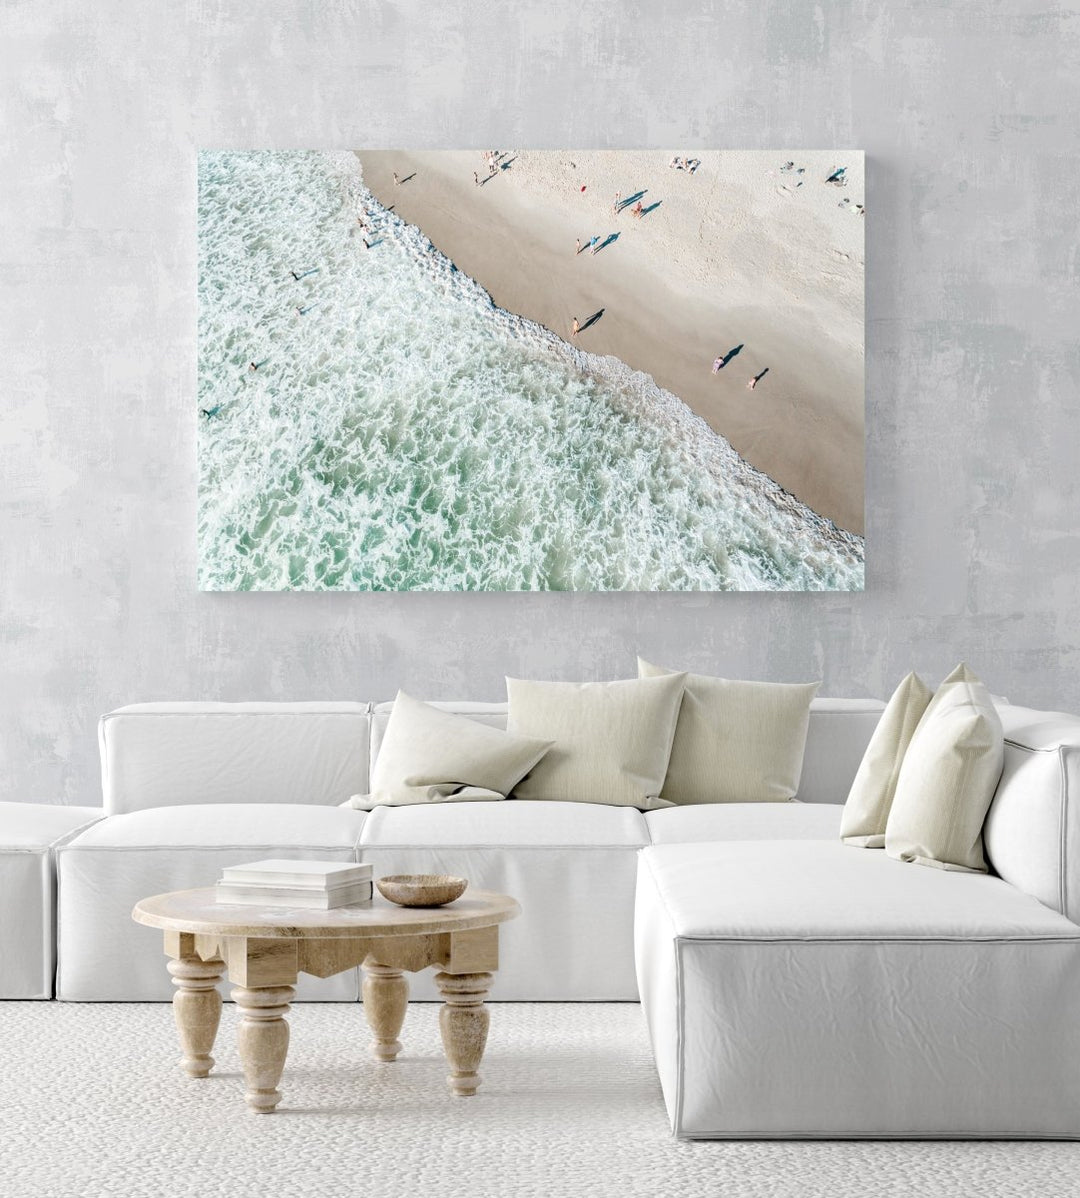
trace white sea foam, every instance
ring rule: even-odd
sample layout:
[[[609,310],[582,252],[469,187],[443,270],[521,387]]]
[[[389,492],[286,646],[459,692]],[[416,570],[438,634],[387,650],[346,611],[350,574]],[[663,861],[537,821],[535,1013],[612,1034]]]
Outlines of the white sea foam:
[[[681,401],[617,360],[582,353],[539,325],[495,308],[486,292],[438,253],[421,233],[380,207],[364,187],[355,155],[308,152],[204,152],[199,160],[199,407],[217,414],[200,420],[199,575],[203,589],[508,590],[555,589],[862,589],[864,544],[804,507],[749,465]],[[363,206],[374,221],[376,245],[365,251],[356,217]]]

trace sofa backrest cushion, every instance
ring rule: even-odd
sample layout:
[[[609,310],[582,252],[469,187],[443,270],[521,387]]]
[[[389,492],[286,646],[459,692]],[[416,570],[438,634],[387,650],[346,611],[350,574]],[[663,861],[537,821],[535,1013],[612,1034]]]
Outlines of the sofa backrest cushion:
[[[984,848],[990,867],[1005,880],[1080,924],[1080,717],[1001,704],[997,708],[1005,736],[1005,766],[984,825]]]
[[[877,700],[826,699],[814,699],[811,705],[808,735],[799,790],[796,797],[803,802],[843,803],[867,746],[885,705]],[[506,728],[507,703],[452,702],[432,702],[432,706],[477,720],[495,727]],[[372,763],[377,755],[394,703],[386,702],[374,705],[371,735]]]
[[[137,704],[118,709],[103,717],[98,725],[105,812],[115,814],[156,807],[212,803],[285,803],[323,805],[338,804],[369,789],[370,703],[325,702],[299,703],[232,703],[171,702]]]

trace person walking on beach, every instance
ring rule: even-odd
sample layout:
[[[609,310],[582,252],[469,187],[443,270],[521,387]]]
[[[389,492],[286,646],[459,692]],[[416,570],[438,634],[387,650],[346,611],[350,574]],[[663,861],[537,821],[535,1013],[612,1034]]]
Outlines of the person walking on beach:
[[[639,219],[643,216],[644,211],[642,203],[640,199],[631,210],[632,216]]]
[[[575,316],[572,320],[571,333],[572,338],[576,338],[580,330],[579,321]]]
[[[615,198],[613,203],[612,210],[613,214],[617,215],[620,209],[621,197],[621,192],[616,192]]]
[[[478,174],[475,170],[473,173],[474,179],[474,185],[478,187],[480,186],[480,180]]]
[[[400,179],[396,171],[392,173],[394,186],[400,186]]]
[[[581,240],[579,237],[576,241],[575,255],[579,255],[581,251],[582,246],[581,245]]]
[[[712,366],[712,373],[716,375],[723,366],[724,362],[722,357],[716,357]]]
[[[768,373],[769,369],[767,366],[758,374],[749,380],[746,387],[751,390],[755,389],[758,382]]]
[[[600,243],[600,236],[594,236],[590,239],[589,246],[590,255],[594,255],[598,250]]]

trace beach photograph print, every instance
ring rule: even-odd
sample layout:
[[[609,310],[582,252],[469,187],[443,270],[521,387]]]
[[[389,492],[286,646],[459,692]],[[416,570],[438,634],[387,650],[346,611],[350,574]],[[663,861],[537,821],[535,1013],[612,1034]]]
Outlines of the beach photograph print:
[[[862,591],[864,584],[864,160],[856,151],[670,151],[202,151],[198,158],[198,586],[212,591]]]

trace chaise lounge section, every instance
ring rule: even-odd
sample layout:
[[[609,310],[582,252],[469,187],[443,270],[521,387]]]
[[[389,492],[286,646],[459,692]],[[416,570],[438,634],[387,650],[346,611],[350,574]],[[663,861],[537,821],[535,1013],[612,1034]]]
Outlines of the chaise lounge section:
[[[1080,1128],[1080,865],[1080,719],[1002,705],[1006,762],[984,831],[986,854],[998,876],[952,872],[903,863],[878,850],[853,849],[835,840],[653,845],[641,854],[635,913],[636,954],[640,992],[672,1129],[682,1138],[823,1137],[1078,1137]]]

